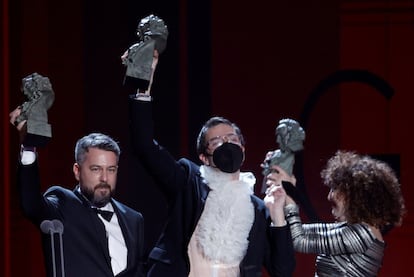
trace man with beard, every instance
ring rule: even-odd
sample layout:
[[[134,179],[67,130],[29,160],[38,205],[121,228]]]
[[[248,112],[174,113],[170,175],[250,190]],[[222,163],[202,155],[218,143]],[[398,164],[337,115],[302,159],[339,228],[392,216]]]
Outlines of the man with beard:
[[[154,277],[174,276],[179,277],[189,276],[193,277],[216,276],[236,277],[243,276],[253,277],[262,276],[263,266],[270,276],[292,276],[295,264],[295,259],[290,233],[283,214],[275,205],[271,195],[264,201],[254,195],[255,176],[251,173],[239,171],[244,160],[245,145],[243,136],[237,125],[222,117],[213,117],[206,122],[200,131],[197,142],[197,149],[202,166],[184,158],[176,161],[170,153],[153,140],[154,132],[150,88],[143,93],[139,90],[130,100],[130,118],[133,148],[136,155],[155,180],[168,202],[168,219],[161,236],[149,255],[147,276]],[[155,50],[152,70],[153,74],[158,61],[158,54]]]
[[[41,196],[41,183],[36,148],[29,145],[22,145],[18,167],[18,183],[23,211],[26,217],[43,231],[42,240],[45,259],[47,276],[65,276],[70,277],[93,276],[105,277],[122,276],[134,277],[143,276],[143,236],[144,228],[142,215],[138,212],[117,201],[113,197],[116,186],[120,149],[118,144],[107,135],[99,133],[92,133],[77,140],[75,151],[75,162],[73,166],[73,172],[78,184],[72,191],[60,186],[52,186]],[[10,121],[13,125],[21,109],[18,108],[10,114]],[[18,131],[23,132],[25,121],[16,125]],[[59,238],[56,234],[62,235],[63,247],[59,248]],[[64,253],[62,258],[59,253]]]

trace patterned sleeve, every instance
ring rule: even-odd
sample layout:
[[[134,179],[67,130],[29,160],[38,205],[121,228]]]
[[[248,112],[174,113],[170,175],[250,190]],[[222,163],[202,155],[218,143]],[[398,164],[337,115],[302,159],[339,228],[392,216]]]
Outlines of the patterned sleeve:
[[[374,239],[367,226],[360,224],[349,225],[345,223],[320,223],[302,224],[299,213],[299,206],[292,204],[290,204],[285,207],[285,213],[286,219],[290,226],[293,241],[294,249],[299,252],[305,253],[324,254],[331,255],[357,253],[362,253],[366,251],[370,243],[372,243]]]

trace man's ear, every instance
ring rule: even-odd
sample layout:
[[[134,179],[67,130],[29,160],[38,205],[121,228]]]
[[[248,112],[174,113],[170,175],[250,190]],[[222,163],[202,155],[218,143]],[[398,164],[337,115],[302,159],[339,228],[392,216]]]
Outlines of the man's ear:
[[[80,177],[79,179],[80,171],[80,167],[78,163],[74,163],[73,166],[73,172],[76,180],[79,181]]]
[[[204,165],[210,165],[209,160],[205,154],[199,154],[199,158],[202,162]]]

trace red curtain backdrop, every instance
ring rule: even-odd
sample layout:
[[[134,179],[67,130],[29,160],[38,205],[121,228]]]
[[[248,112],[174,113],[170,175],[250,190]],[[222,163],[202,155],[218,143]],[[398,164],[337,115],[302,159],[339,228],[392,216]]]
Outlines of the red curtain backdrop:
[[[77,138],[91,131],[107,132],[120,141],[123,152],[118,199],[143,212],[146,219],[147,250],[151,247],[162,227],[165,205],[155,190],[136,185],[152,182],[145,172],[128,153],[128,135],[126,119],[126,94],[122,87],[123,69],[118,57],[135,39],[136,19],[154,11],[166,20],[171,32],[166,52],[161,57],[154,90],[159,94],[156,118],[159,140],[178,156],[187,156],[194,152],[195,136],[204,120],[211,115],[222,115],[238,123],[247,139],[247,154],[244,169],[255,172],[259,185],[262,180],[260,165],[266,152],[277,148],[274,131],[278,121],[286,117],[298,119],[307,107],[310,94],[321,81],[337,71],[351,69],[365,70],[384,80],[394,89],[394,95],[388,100],[369,84],[358,82],[345,82],[332,86],[320,97],[307,117],[306,139],[302,162],[304,182],[310,201],[321,218],[331,220],[330,209],[326,200],[327,190],[321,185],[319,173],[327,158],[340,148],[385,157],[396,157],[399,163],[399,174],[408,212],[402,227],[392,230],[385,238],[387,245],[381,276],[407,276],[411,271],[409,251],[414,248],[413,209],[414,195],[410,170],[414,165],[409,116],[412,101],[414,62],[414,1],[336,1],[326,0],[293,2],[264,0],[252,1],[197,1],[197,6],[190,1],[151,1],[140,6],[134,1],[119,2],[104,1],[97,5],[82,1],[57,2],[53,1],[2,0],[1,89],[1,143],[2,219],[0,223],[0,244],[2,251],[0,276],[44,276],[39,231],[21,215],[15,184],[15,167],[19,145],[18,136],[8,121],[8,113],[23,101],[20,89],[21,79],[34,71],[50,77],[57,98],[49,113],[54,136],[47,148],[40,150],[40,161],[44,189],[55,183],[71,188],[75,185],[72,173],[73,148]],[[314,255],[297,254],[296,276],[312,276],[314,271]]]

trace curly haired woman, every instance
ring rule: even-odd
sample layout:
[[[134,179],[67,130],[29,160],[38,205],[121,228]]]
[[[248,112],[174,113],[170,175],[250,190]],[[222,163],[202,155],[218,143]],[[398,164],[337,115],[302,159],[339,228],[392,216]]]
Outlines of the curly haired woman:
[[[277,166],[273,167],[274,171],[265,177],[268,188],[266,197],[268,201],[285,201],[284,211],[287,222],[289,223],[295,250],[299,252],[317,254],[315,276],[377,276],[382,264],[385,246],[382,231],[394,226],[400,226],[405,212],[405,206],[399,182],[393,170],[385,163],[366,156],[346,151],[339,151],[329,159],[326,166],[321,172],[321,176],[325,185],[330,188],[327,198],[332,204],[332,214],[337,221],[333,223],[318,223],[302,224],[299,213],[299,207],[286,193],[284,186],[291,184],[295,185],[296,179]]]

